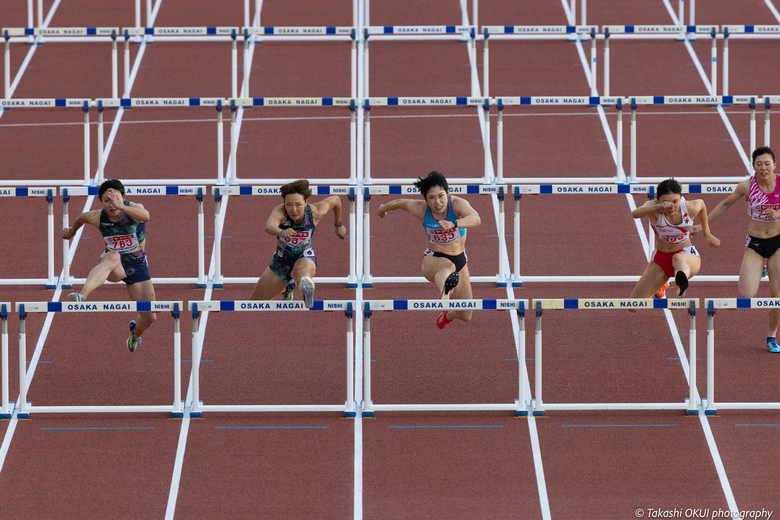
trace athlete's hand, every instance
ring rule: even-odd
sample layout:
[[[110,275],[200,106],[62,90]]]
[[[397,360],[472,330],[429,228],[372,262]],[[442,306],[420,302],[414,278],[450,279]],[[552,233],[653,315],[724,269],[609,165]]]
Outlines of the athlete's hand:
[[[445,230],[454,229],[455,227],[455,223],[447,220],[440,220],[439,219],[438,224],[441,228]]]
[[[704,235],[704,238],[707,244],[712,247],[716,248],[720,246],[720,240],[713,235],[709,233],[708,233]]]
[[[122,198],[121,192],[117,191],[112,188],[108,188],[106,192],[108,196],[110,202],[114,209],[121,209],[125,206]]]
[[[344,225],[340,225],[342,226],[335,227],[335,232],[339,239],[345,239],[346,233],[346,227]]]
[[[387,212],[386,207],[386,205],[382,204],[384,205],[380,205],[378,211],[378,215],[380,218],[384,218]]]
[[[75,235],[71,235],[69,229],[71,228],[64,228],[61,235],[64,240],[69,240],[73,238],[74,236]]]
[[[690,232],[691,236],[695,236],[696,235],[702,231],[702,227],[699,223],[699,225],[694,225],[691,230]]]
[[[667,201],[663,201],[665,202],[659,203],[659,205],[663,211],[668,212],[673,211],[674,207],[674,203]]]
[[[780,212],[778,212],[770,208],[768,208],[762,211],[763,216],[772,220],[776,220],[780,219]]]
[[[295,230],[291,228],[286,228],[288,229],[283,230],[281,234],[280,233],[280,238],[288,238],[292,237],[295,233]]]

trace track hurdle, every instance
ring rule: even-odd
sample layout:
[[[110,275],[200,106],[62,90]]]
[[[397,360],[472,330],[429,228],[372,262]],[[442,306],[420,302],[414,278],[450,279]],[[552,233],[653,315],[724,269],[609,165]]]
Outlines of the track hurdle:
[[[597,67],[596,46],[596,34],[599,26],[593,25],[583,25],[525,26],[482,26],[484,38],[483,43],[483,96],[489,96],[489,39],[502,41],[511,40],[553,40],[576,41],[587,38],[591,40],[590,53],[591,79],[590,96],[596,96],[596,71]]]
[[[0,302],[0,318],[2,321],[2,328],[0,332],[1,350],[2,363],[0,367],[0,379],[2,383],[2,399],[0,402],[0,419],[11,419],[11,409],[9,399],[9,365],[8,342],[8,330],[7,323],[9,310],[12,309],[10,302]]]
[[[695,316],[698,299],[539,299],[532,302],[533,307],[536,311],[535,344],[535,398],[532,402],[533,416],[544,416],[546,410],[686,410],[688,415],[698,415],[698,408],[696,382],[696,339]],[[663,309],[668,310],[687,309],[690,317],[689,352],[690,359],[689,382],[689,397],[682,402],[660,403],[630,403],[626,402],[610,403],[547,403],[542,400],[542,357],[543,353],[542,342],[542,316],[544,310],[563,310],[561,309],[614,310],[636,310]]]
[[[239,34],[239,27],[135,27],[133,28],[124,28],[124,73],[125,85],[129,85],[130,69],[130,59],[129,44],[132,36],[138,44],[140,36],[150,37],[147,43],[156,41],[199,42],[232,41],[231,65],[232,97],[238,97],[237,78],[237,38]],[[115,93],[114,98],[118,97]]]
[[[685,38],[689,38],[693,35],[709,34],[712,42],[711,50],[710,95],[714,97],[717,93],[717,57],[716,36],[719,30],[719,25],[604,25],[602,29],[605,42],[604,49],[604,96],[610,96],[610,55],[609,40],[614,39],[674,39],[680,41]]]
[[[235,277],[227,278],[221,275],[221,243],[224,220],[221,216],[221,208],[222,196],[235,195],[270,195],[281,196],[280,185],[274,186],[212,186],[212,192],[215,196],[215,272],[213,283],[213,288],[222,288],[224,283],[255,283],[259,277]],[[356,230],[356,212],[355,208],[356,196],[356,186],[318,186],[310,185],[311,195],[345,195],[349,197],[350,204],[349,219],[349,240],[350,272],[346,280],[342,277],[316,277],[318,282],[331,283],[347,283],[349,288],[357,288],[355,268],[356,248],[357,239]]]
[[[746,40],[751,39],[775,39],[780,38],[780,25],[725,25],[722,27],[723,47],[723,96],[728,95],[729,83],[729,40],[733,38]]]
[[[198,202],[198,273],[196,277],[153,278],[155,283],[160,284],[195,283],[197,288],[206,288],[205,267],[205,226],[203,204],[203,199],[206,192],[206,186],[170,186],[148,185],[136,185],[135,182],[148,182],[143,180],[138,181],[128,180],[123,182],[126,197],[165,196],[188,196],[195,195]],[[89,186],[87,187],[79,187],[61,188],[61,194],[63,198],[63,228],[70,228],[68,208],[69,198],[73,196],[98,196],[99,186]],[[64,273],[62,280],[62,288],[70,288],[72,282],[84,283],[85,279],[70,279],[70,264],[69,241],[63,241]],[[79,239],[83,228],[75,234]]]
[[[127,412],[170,412],[174,418],[183,418],[183,403],[181,399],[181,344],[180,321],[181,301],[117,301],[113,302],[16,302],[16,309],[20,318],[19,341],[20,399],[18,418],[23,419],[29,418],[29,413],[104,413]],[[174,397],[172,405],[154,405],[140,406],[136,405],[102,406],[89,405],[85,406],[35,406],[27,402],[28,383],[26,369],[27,360],[26,353],[26,319],[28,313],[48,313],[51,312],[77,313],[108,312],[171,312],[174,319],[174,351],[173,355],[174,371]]]
[[[510,410],[515,412],[516,416],[527,416],[525,384],[526,378],[525,353],[525,311],[529,300],[507,300],[497,299],[456,300],[376,300],[363,302],[363,362],[364,374],[363,378],[364,398],[362,405],[362,417],[373,417],[374,411],[456,411],[479,410],[483,411]],[[432,310],[436,312],[447,310],[515,310],[520,324],[514,338],[515,348],[518,358],[519,367],[518,384],[518,398],[511,403],[466,404],[374,404],[372,400],[371,385],[371,332],[370,328],[372,312],[380,311]]]
[[[369,289],[374,282],[379,283],[426,283],[428,282],[423,276],[405,277],[371,276],[370,227],[370,200],[372,195],[409,195],[417,197],[421,195],[415,185],[373,185],[364,187],[363,248],[364,273],[362,286]],[[505,222],[504,199],[506,191],[506,186],[493,184],[479,185],[458,185],[450,184],[448,193],[458,195],[486,195],[497,196],[499,205],[498,214],[498,236],[502,238],[505,234]],[[470,276],[471,282],[489,282],[496,283],[498,287],[506,287],[505,263],[507,263],[507,254],[504,241],[499,240],[499,257],[498,274],[494,276]]]
[[[188,306],[193,318],[192,355],[193,364],[192,375],[192,391],[193,399],[190,417],[201,417],[203,412],[213,411],[232,412],[311,412],[334,411],[343,412],[345,417],[355,417],[356,411],[354,396],[354,342],[353,325],[355,301],[346,301],[316,300],[313,307],[308,310],[302,302],[270,301],[189,301]],[[332,405],[206,405],[200,400],[199,376],[202,351],[205,333],[199,331],[199,312],[221,312],[223,311],[249,312],[310,311],[344,311],[347,320],[346,397],[344,404]]]
[[[34,37],[39,38],[39,43],[44,43],[40,39],[45,37],[47,42],[77,42],[94,41],[101,42],[110,40],[112,44],[112,70],[111,74],[112,84],[112,97],[118,97],[118,75],[117,36],[120,30],[115,27],[77,28],[48,28],[39,27],[35,28],[2,28],[5,41],[5,99],[11,98],[10,82],[10,52],[9,43],[12,38],[16,37],[16,41],[28,43],[27,37]]]
[[[47,279],[0,279],[0,285],[21,285],[45,283],[47,289],[51,290],[56,289],[56,283],[54,275],[54,224],[53,201],[57,189],[53,187],[0,187],[0,197],[46,197],[48,208],[47,241]]]
[[[217,139],[218,171],[216,180],[217,184],[224,182],[223,175],[223,135],[222,112],[225,100],[218,98],[176,98],[162,97],[160,98],[131,98],[109,99],[98,99],[93,102],[98,109],[98,172],[95,182],[98,186],[105,180],[104,139],[104,133],[103,110],[107,108],[112,109],[153,108],[172,108],[205,107],[216,108],[218,115]],[[203,178],[193,180],[176,180],[172,182],[184,184],[197,184],[204,182]],[[162,185],[171,183],[171,180],[160,179],[154,180],[144,180],[145,183]]]
[[[707,393],[702,402],[706,402],[705,415],[717,415],[717,409],[746,409],[750,410],[763,409],[780,409],[780,402],[717,402],[714,396],[715,377],[714,373],[715,355],[715,341],[714,318],[716,310],[723,309],[731,310],[736,309],[760,309],[765,310],[780,307],[780,298],[732,298],[712,299],[708,298],[704,300],[708,315],[707,344]]]

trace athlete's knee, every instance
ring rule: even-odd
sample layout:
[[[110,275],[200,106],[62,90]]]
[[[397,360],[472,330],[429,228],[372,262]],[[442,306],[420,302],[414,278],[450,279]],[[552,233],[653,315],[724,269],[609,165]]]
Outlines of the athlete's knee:
[[[121,257],[119,252],[112,250],[108,252],[104,255],[103,263],[115,267],[121,264]]]

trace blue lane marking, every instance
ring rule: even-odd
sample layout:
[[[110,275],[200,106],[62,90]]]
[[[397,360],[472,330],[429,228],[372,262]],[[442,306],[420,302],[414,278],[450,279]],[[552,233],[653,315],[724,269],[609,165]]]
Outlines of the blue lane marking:
[[[735,424],[735,426],[780,426],[780,424],[772,423],[756,423],[754,424],[745,423],[741,424]]]
[[[44,363],[53,363],[50,361],[38,361],[37,363],[39,364]],[[31,364],[31,361],[28,361],[25,363],[30,364]],[[17,361],[17,364],[21,363]]]
[[[427,426],[389,426],[389,428],[402,429],[412,429],[435,428],[503,428],[503,425],[442,425],[440,426],[431,425]]]
[[[665,427],[676,426],[676,424],[585,424],[583,425],[562,425],[562,427],[619,427]]]
[[[218,426],[214,429],[328,429],[328,426],[228,426],[222,427]]]
[[[42,427],[41,430],[151,430],[155,429],[155,427]]]

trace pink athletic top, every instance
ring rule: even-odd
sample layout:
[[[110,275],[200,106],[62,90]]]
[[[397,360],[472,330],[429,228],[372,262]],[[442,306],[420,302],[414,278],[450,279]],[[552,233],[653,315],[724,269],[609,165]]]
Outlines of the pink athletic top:
[[[749,194],[747,200],[747,211],[749,216],[754,220],[764,222],[773,222],[773,220],[762,215],[762,211],[766,209],[772,209],[776,211],[780,211],[780,175],[776,174],[774,191],[770,194],[765,193],[759,186],[755,176],[751,177]]]
[[[682,222],[676,225],[668,223],[662,210],[659,210],[659,217],[657,223],[652,225],[659,239],[665,242],[673,244],[682,243],[686,242],[689,238],[689,233],[693,225],[693,221],[689,217],[684,197],[680,199],[680,208],[682,215]]]

